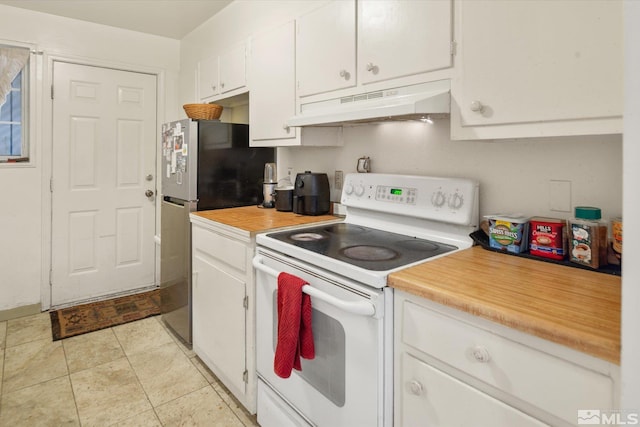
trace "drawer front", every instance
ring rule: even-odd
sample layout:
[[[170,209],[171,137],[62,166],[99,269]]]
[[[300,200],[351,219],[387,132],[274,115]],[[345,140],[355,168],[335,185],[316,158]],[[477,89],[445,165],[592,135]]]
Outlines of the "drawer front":
[[[404,343],[417,349],[486,383],[538,407],[571,423],[576,423],[577,409],[602,408],[613,408],[613,380],[609,377],[478,328],[458,320],[430,310],[408,301],[404,301],[402,317],[402,339]]]
[[[204,229],[194,226],[192,231],[194,252],[198,251],[232,267],[243,273],[246,271],[247,255],[246,247],[244,243],[234,240]]]
[[[401,395],[400,412],[397,416],[395,425],[408,427],[417,426],[447,427],[451,426],[534,427],[547,426],[535,419],[523,413],[434,368],[405,352],[401,359]]]

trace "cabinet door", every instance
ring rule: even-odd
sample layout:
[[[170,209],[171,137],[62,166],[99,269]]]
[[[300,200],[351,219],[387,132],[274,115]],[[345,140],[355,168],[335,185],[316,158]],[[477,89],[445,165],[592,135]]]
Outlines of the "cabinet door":
[[[504,427],[518,426],[527,427],[541,427],[545,424],[523,413],[436,369],[407,353],[403,352],[401,358],[401,374],[400,389],[395,392],[400,394],[401,403],[396,416],[396,425],[409,427],[414,426],[446,427],[453,426],[481,426]]]
[[[193,263],[193,349],[211,369],[230,383],[230,387],[245,393],[245,384],[243,377],[246,361],[246,326],[244,300],[246,293],[246,283],[222,270],[201,256],[196,255],[194,250]]]
[[[295,140],[297,131],[295,127],[291,128],[286,125],[286,120],[295,115],[295,25],[293,21],[260,36],[252,40],[251,70],[250,113],[250,129],[252,146],[254,141],[261,141],[291,139]]]
[[[547,122],[569,120],[600,119],[621,116],[623,104],[622,2],[617,0],[609,1],[575,1],[569,0],[547,1],[475,1],[460,1],[460,62],[459,91],[455,91],[463,126]]]
[[[199,61],[198,66],[198,91],[199,99],[202,100],[213,96],[219,94],[218,81],[218,56]]]
[[[297,22],[296,49],[296,68],[298,75],[298,95],[303,96],[316,94],[356,86],[356,13],[355,0],[336,0],[299,18]]]
[[[360,0],[358,4],[358,77],[363,84],[432,71],[452,66],[451,44],[452,40],[452,0],[427,1],[423,0]]]
[[[242,43],[222,53],[219,58],[219,77],[220,93],[226,93],[246,86],[246,44]]]

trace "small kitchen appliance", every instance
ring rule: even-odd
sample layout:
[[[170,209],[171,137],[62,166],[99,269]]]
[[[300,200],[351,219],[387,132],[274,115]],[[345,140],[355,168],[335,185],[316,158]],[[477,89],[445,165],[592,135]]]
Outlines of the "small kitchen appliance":
[[[474,180],[369,173],[346,175],[341,201],[348,209],[344,222],[256,235],[257,248],[253,263],[256,270],[256,342],[258,385],[258,423],[264,427],[278,427],[284,425],[311,426],[365,426],[390,427],[393,423],[393,291],[386,284],[389,273],[417,264],[433,260],[472,246],[469,234],[478,228],[479,218],[478,206],[479,184]],[[302,370],[293,372],[288,379],[279,378],[273,371],[277,324],[277,278],[281,271],[297,276],[308,283],[301,290],[311,296],[313,331],[316,357],[312,360],[302,359]],[[295,190],[313,188],[316,179],[304,173]]]
[[[266,163],[264,167],[263,194],[263,201],[262,206],[265,208],[275,208],[275,190],[277,185],[276,172],[276,163]]]
[[[293,196],[293,212],[297,214],[308,215],[320,215],[327,214],[330,210],[330,189],[327,173],[314,173],[310,171],[306,171],[303,173],[298,173],[295,180]]]
[[[276,200],[275,204],[276,210],[286,212],[291,212],[293,209],[293,194],[294,188],[291,184],[287,186],[280,186],[276,187],[275,191],[276,195],[275,196]]]

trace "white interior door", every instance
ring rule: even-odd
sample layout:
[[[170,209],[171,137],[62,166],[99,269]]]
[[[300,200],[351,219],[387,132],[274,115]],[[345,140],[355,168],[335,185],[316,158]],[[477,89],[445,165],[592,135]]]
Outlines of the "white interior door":
[[[153,195],[149,197],[144,192],[156,189],[155,159],[156,127],[156,76],[152,75],[54,61],[53,72],[53,83],[52,246],[52,306],[115,294],[149,286],[155,284],[155,203]]]

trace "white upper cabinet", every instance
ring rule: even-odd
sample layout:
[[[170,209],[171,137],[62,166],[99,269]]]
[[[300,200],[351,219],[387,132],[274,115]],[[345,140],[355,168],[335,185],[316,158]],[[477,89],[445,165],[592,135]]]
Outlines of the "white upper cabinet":
[[[243,42],[233,46],[226,50],[209,58],[202,60],[198,63],[198,97],[200,101],[210,102],[216,99],[238,94],[246,91],[247,82],[246,71],[246,43]]]
[[[404,82],[400,81],[397,85],[421,83],[430,80],[423,74],[452,67],[452,0],[344,0],[336,0],[299,18],[297,23],[296,46],[296,67],[298,82],[298,96],[305,97],[368,84],[412,76],[424,75]]]
[[[296,146],[300,145],[317,146],[338,146],[343,144],[342,127],[324,127],[301,129],[287,126],[287,120],[293,116],[296,110],[295,25],[293,21],[274,29],[258,35],[252,38],[250,67],[251,89],[249,94],[250,146],[257,147],[276,146]]]
[[[297,21],[296,50],[296,68],[298,76],[298,96],[304,96],[322,93],[334,90],[352,87],[356,85],[356,35],[355,31],[356,13],[356,7],[355,0],[337,0],[300,17]]]
[[[252,39],[252,49],[250,71],[252,86],[249,96],[251,146],[258,146],[272,145],[276,139],[278,145],[287,145],[295,142],[297,131],[296,127],[288,127],[285,121],[295,114],[295,24],[293,21],[266,33],[262,34]]]
[[[220,93],[227,93],[246,86],[247,82],[246,75],[246,44],[242,43],[228,50],[221,53],[219,59],[219,71]]]
[[[197,79],[198,83],[198,89],[199,99],[202,100],[212,97],[220,93],[218,83],[219,78],[218,69],[218,56],[213,57],[202,60],[198,64],[198,75]]]
[[[472,139],[617,133],[622,131],[623,91],[623,67],[622,2],[618,0],[604,1],[599,0],[587,1],[560,0],[554,1],[474,1],[460,1],[457,39],[459,48],[457,74],[452,84],[452,138],[457,139]]]
[[[380,81],[452,67],[451,47],[452,43],[452,4],[450,0],[425,1],[379,0],[359,0],[358,5],[358,76],[362,84]]]

